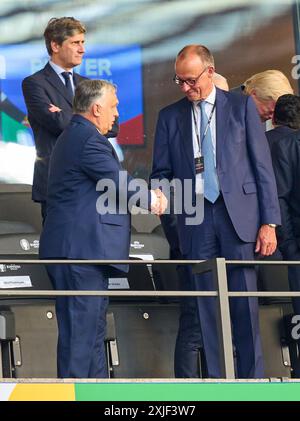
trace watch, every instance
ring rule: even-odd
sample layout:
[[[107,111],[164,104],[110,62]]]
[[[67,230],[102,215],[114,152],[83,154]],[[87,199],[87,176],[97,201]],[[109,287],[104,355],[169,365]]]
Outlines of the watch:
[[[278,226],[275,224],[270,223],[268,224],[267,225],[272,228],[276,228]]]

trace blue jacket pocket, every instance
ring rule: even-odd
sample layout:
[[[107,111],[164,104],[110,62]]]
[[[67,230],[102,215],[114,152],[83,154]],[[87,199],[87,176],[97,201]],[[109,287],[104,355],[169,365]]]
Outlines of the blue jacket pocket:
[[[257,193],[257,189],[256,184],[255,182],[250,182],[243,184],[243,190],[245,194]]]

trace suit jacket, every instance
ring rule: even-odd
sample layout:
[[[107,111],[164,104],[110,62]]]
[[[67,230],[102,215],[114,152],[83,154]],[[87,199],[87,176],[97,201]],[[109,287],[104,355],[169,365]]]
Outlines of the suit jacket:
[[[273,129],[266,132],[266,136],[270,147],[271,152],[271,156],[272,154],[274,144],[279,140],[286,137],[295,132],[296,131],[287,126],[278,126]]]
[[[216,89],[216,147],[217,173],[221,192],[230,218],[237,234],[242,241],[249,242],[255,242],[260,225],[268,223],[280,224],[280,214],[275,181],[268,144],[254,103],[251,97]],[[192,138],[192,129],[191,102],[184,98],[160,111],[156,131],[151,179],[190,179],[195,183],[194,156]],[[178,231],[180,243],[183,254],[187,254],[190,250],[193,227],[185,224],[186,214],[184,213],[178,216]]]
[[[295,252],[300,250],[300,190],[299,186],[300,174],[300,130],[279,139],[274,143],[272,152],[273,158],[273,163],[277,184],[282,221],[282,225],[278,232],[279,244],[285,258],[291,258]]]
[[[28,113],[28,119],[34,135],[36,150],[36,159],[34,169],[32,193],[32,200],[39,202],[46,201],[47,195],[47,183],[49,167],[49,162],[52,151],[58,137],[69,123],[72,116],[72,101],[64,84],[48,62],[43,69],[24,79],[22,85],[23,93]],[[74,72],[73,77],[75,88],[80,81],[87,79]],[[53,104],[61,109],[61,112],[49,112],[49,104]],[[107,136],[115,137],[119,128],[117,123],[112,133],[107,134]]]
[[[130,216],[128,212],[124,214],[98,214],[96,207],[98,200],[104,192],[96,191],[96,186],[99,180],[110,180],[116,187],[116,203],[111,195],[112,205],[116,204],[118,211],[120,205],[118,194],[126,194],[129,199],[135,192],[127,191],[128,183],[132,178],[127,174],[125,184],[119,185],[119,174],[122,169],[114,150],[107,138],[101,135],[96,128],[90,121],[79,115],[74,115],[69,125],[58,139],[51,155],[48,187],[47,210],[47,215],[41,236],[39,249],[41,258],[99,259],[128,259],[130,239]],[[151,194],[147,191],[146,201],[148,206]],[[124,266],[116,266],[124,270]]]
[[[24,79],[22,85],[23,93],[28,113],[28,117],[34,136],[36,148],[36,160],[34,170],[32,193],[33,200],[38,201],[45,201],[47,196],[47,181],[50,155],[58,137],[62,132],[70,121],[72,116],[72,98],[69,97],[67,89],[59,77],[48,62],[43,69]],[[61,109],[61,112],[49,112],[49,104],[53,104]],[[74,81],[75,87],[83,78],[74,72]]]

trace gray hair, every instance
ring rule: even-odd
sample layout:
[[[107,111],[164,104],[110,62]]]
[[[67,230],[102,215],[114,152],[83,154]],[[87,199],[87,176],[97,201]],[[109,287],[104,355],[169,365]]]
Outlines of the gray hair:
[[[74,113],[84,113],[88,112],[90,108],[93,103],[101,98],[107,90],[111,90],[116,91],[116,86],[110,82],[103,80],[93,80],[87,79],[80,82],[76,88],[73,103],[73,109]]]

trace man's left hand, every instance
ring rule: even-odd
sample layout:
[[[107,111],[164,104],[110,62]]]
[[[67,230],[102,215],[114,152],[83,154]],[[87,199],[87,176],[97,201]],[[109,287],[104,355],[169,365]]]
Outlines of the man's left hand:
[[[275,228],[271,227],[268,225],[262,225],[259,230],[256,243],[255,252],[258,253],[263,256],[267,256],[272,255],[275,251],[277,246],[277,242]]]
[[[53,104],[50,104],[49,108],[48,110],[52,113],[57,112],[61,112],[62,110],[58,107]]]

